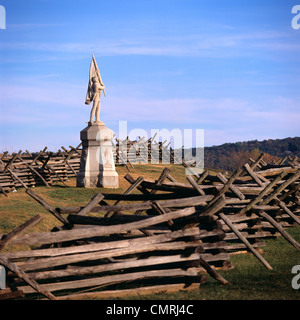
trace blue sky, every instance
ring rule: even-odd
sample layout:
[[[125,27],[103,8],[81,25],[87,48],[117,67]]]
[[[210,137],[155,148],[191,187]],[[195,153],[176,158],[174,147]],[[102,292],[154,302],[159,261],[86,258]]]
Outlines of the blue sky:
[[[299,136],[300,110],[300,30],[292,29],[292,7],[300,2],[288,0],[245,0],[241,1],[223,0],[96,0],[85,1],[57,0],[0,0],[6,11],[6,30],[0,30],[0,150],[16,151],[23,150],[37,151],[47,146],[51,150],[58,150],[61,146],[78,145],[80,141],[79,132],[86,126],[91,108],[84,104],[92,52],[96,57],[106,89],[107,97],[102,97],[100,118],[118,135],[119,121],[127,121],[128,132],[139,127],[150,135],[150,129],[204,129],[206,146],[239,141],[273,139]]]

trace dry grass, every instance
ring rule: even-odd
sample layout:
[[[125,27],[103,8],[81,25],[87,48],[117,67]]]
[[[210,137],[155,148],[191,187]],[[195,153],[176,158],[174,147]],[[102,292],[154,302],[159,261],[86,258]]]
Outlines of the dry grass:
[[[38,214],[42,215],[44,218],[42,222],[32,228],[31,232],[43,232],[50,231],[53,227],[61,225],[59,221],[55,218],[25,192],[25,188],[19,188],[16,192],[10,193],[8,199],[0,193],[0,234],[6,234],[26,221]],[[43,186],[36,187],[34,191],[54,207],[65,206],[84,205],[88,203],[94,194],[99,192],[112,193],[117,193],[121,194],[131,185],[123,178],[128,172],[125,166],[118,166],[117,171],[119,175],[119,189],[89,188],[76,188],[76,179],[72,178],[66,182],[67,188],[59,182],[50,188]],[[130,174],[135,178],[142,176],[145,178],[157,179],[165,167],[171,168],[171,173],[177,180],[182,182],[186,181],[185,176],[185,169],[179,165],[161,165],[135,165],[131,170]]]

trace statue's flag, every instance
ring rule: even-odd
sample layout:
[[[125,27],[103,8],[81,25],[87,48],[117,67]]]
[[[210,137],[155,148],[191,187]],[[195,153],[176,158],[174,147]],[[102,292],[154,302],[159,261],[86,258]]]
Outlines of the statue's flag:
[[[92,86],[93,85],[92,78],[94,77],[98,77],[99,81],[99,83],[103,86],[104,86],[98,66],[95,58],[93,54],[92,57],[92,61],[90,66],[89,79],[88,87],[87,92],[85,104],[90,104],[92,100],[92,93],[93,95]],[[104,88],[103,91],[105,97],[106,95],[105,89]]]

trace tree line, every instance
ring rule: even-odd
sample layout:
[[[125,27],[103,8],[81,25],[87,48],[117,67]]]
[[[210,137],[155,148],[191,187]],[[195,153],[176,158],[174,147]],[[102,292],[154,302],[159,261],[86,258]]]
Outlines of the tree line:
[[[276,139],[274,140],[270,139],[261,141],[255,140],[243,142],[230,143],[226,143],[219,146],[205,147],[204,150],[204,159],[205,167],[208,168],[233,171],[247,162],[248,162],[249,158],[256,159],[263,151],[265,154],[264,161],[268,163],[272,163],[286,156],[296,156],[300,157],[300,137],[290,138],[291,137],[283,139]],[[193,154],[196,154],[196,150],[193,148]]]

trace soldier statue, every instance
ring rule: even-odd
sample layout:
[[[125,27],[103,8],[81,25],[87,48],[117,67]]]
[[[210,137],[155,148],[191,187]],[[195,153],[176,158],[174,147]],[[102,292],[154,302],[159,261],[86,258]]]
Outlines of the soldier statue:
[[[86,98],[85,104],[89,105],[93,100],[93,106],[90,115],[90,120],[89,125],[91,125],[96,124],[94,125],[104,124],[100,119],[100,104],[101,90],[103,91],[105,96],[106,96],[105,89],[105,87],[102,81],[99,69],[96,62],[94,55],[93,54],[93,59],[90,68],[90,76],[88,88]]]

